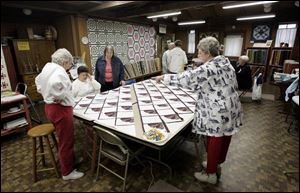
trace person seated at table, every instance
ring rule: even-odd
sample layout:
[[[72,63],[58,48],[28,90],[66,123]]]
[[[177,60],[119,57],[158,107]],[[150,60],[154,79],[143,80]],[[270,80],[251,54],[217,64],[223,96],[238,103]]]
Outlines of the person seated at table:
[[[206,169],[203,171],[194,173],[195,178],[203,182],[207,182],[215,185],[219,176],[220,178],[220,166],[226,159],[227,152],[229,147],[232,135],[237,133],[241,124],[242,109],[237,90],[237,82],[234,68],[232,66],[227,58],[219,54],[219,43],[217,39],[213,37],[202,38],[197,46],[198,50],[198,57],[204,64],[193,70],[184,72],[179,74],[168,74],[156,77],[156,81],[159,82],[163,79],[165,84],[189,88],[197,93],[196,109],[194,115],[192,132],[206,136],[207,141],[206,145],[207,153],[207,162],[201,163]]]
[[[100,93],[101,84],[96,81],[89,73],[88,68],[85,66],[81,66],[77,68],[78,77],[72,84],[72,93],[74,97],[74,98],[83,97],[89,94],[96,93]]]
[[[236,76],[238,84],[239,91],[240,90],[244,90],[251,89],[252,87],[252,78],[250,66],[247,63],[249,60],[248,56],[244,55],[243,55],[239,57],[238,62],[235,69],[236,71]]]

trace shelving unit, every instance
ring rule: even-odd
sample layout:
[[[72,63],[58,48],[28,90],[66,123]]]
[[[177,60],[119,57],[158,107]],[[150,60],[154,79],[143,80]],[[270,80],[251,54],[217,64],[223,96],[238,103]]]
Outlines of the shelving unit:
[[[37,91],[35,83],[35,77],[39,74],[46,63],[51,61],[51,56],[55,50],[55,42],[50,40],[35,40],[21,39],[13,40],[13,45],[18,69],[18,73],[22,78],[24,83],[28,85],[27,92],[28,94],[33,101],[37,101],[42,100],[42,97]]]
[[[32,126],[31,120],[28,108],[27,102],[27,98],[25,95],[17,94],[17,95],[1,98],[1,137],[4,136],[17,132],[23,131],[26,127],[28,131]],[[26,125],[17,126],[13,128],[8,129],[4,129],[4,124],[10,121],[12,121],[25,116],[27,123]],[[8,109],[12,107],[21,106],[19,105],[23,105],[22,109],[19,111],[12,113],[8,113]]]
[[[290,59],[291,54],[292,52],[292,48],[285,48],[279,47],[276,47],[272,48],[272,53],[270,58],[268,70],[269,80],[273,81],[273,76],[274,72],[283,72],[284,62],[285,60]]]
[[[159,58],[155,58],[157,59],[154,59],[143,61],[132,63],[124,65],[125,76],[125,80],[131,80],[135,79],[137,82],[140,81],[141,81],[156,75],[160,75],[162,73],[161,68],[160,62]]]
[[[246,55],[249,57],[249,61],[248,63],[253,66],[259,66],[259,67],[263,66],[264,68],[264,74],[263,72],[264,81],[266,81],[268,70],[268,65],[269,52],[270,48],[261,47],[263,48],[257,47],[249,47],[248,49],[247,47],[247,51]]]
[[[145,80],[148,78],[151,78],[152,76],[161,75],[162,71],[158,71],[154,72],[147,74],[139,76],[133,77],[127,80],[136,79],[137,81],[137,82]]]
[[[280,48],[282,47],[278,48],[274,47],[273,49],[272,47],[272,52],[271,57],[269,63],[269,65],[276,66],[282,66],[284,65],[284,61],[288,59],[290,59],[291,54],[292,50],[292,48]]]

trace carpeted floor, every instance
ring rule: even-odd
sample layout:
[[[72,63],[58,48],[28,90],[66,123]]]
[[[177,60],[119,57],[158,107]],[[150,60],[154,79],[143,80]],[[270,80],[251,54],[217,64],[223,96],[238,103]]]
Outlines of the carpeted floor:
[[[263,99],[261,103],[257,103],[249,102],[243,103],[244,115],[243,125],[240,132],[233,136],[229,150],[227,160],[222,167],[222,175],[218,185],[211,185],[199,182],[193,177],[197,163],[195,153],[194,144],[186,141],[175,154],[167,162],[173,169],[173,174],[172,179],[168,179],[168,172],[166,168],[153,162],[153,168],[154,182],[162,180],[182,191],[195,191],[193,192],[205,191],[285,191],[299,192],[299,173],[287,176],[283,174],[284,170],[296,168],[299,172],[299,134],[298,125],[291,130],[291,134],[286,133],[289,123],[284,122],[285,115],[277,113],[283,109],[284,102],[267,100]],[[36,183],[32,183],[32,147],[31,140],[27,137],[26,132],[15,134],[1,139],[1,192],[10,191],[27,191],[25,192],[37,191],[121,191],[122,183],[118,178],[106,172],[102,173],[99,181],[95,182],[94,177],[89,170],[90,162],[86,161],[78,165],[80,171],[86,172],[86,175],[81,179],[73,181],[64,181],[56,177],[54,171],[43,172],[38,174],[39,181]],[[147,161],[147,167],[144,169],[138,165],[129,167],[129,175],[127,191],[147,191],[150,183],[152,179],[150,173],[150,166]],[[82,156],[82,144],[84,140],[82,131],[77,124],[75,133],[76,139],[75,151],[78,158]],[[43,105],[41,104],[37,108],[44,121]]]

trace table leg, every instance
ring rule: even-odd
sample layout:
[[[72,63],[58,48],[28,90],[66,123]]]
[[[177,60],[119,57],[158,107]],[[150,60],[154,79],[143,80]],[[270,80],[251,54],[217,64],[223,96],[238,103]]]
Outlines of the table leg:
[[[95,131],[93,131],[93,142],[92,142],[93,144],[92,153],[91,168],[92,174],[95,170],[97,159],[97,140],[98,142],[97,133],[96,135]]]
[[[142,156],[145,158],[158,163],[164,166],[169,170],[169,175],[170,173],[169,178],[171,181],[172,177],[172,169],[169,165],[165,163],[160,160],[161,154],[160,156],[161,152],[160,150],[159,152],[159,159],[157,159],[147,156]]]

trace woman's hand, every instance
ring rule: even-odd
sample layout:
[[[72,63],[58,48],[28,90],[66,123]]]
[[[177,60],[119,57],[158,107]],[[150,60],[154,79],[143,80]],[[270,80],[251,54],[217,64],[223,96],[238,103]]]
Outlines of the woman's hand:
[[[162,76],[157,76],[155,79],[157,83],[161,82],[164,78],[164,75],[160,75]]]
[[[60,104],[62,101],[61,99],[54,99],[54,103]]]
[[[92,81],[92,77],[88,72],[87,76],[90,81]]]
[[[124,80],[121,80],[120,83],[121,86],[124,86],[126,84]]]

